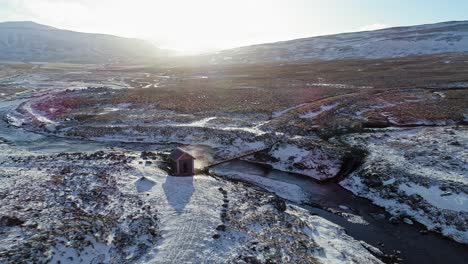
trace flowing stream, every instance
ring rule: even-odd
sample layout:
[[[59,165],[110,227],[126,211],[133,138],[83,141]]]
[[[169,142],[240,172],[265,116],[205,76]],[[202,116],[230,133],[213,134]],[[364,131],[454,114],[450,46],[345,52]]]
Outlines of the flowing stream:
[[[334,183],[320,184],[308,177],[276,170],[266,166],[242,161],[233,161],[219,165],[212,170],[218,175],[228,175],[234,172],[241,172],[270,180],[274,182],[288,183],[295,186],[299,186],[307,200],[301,206],[316,214],[321,216],[345,228],[350,235],[358,240],[362,240],[381,249],[386,253],[397,251],[401,252],[400,256],[405,263],[465,263],[468,258],[468,246],[450,240],[436,233],[430,232],[425,234],[420,232],[426,228],[418,223],[413,225],[403,224],[392,224],[388,221],[389,215],[381,208],[372,204],[369,200],[356,196],[339,185]],[[347,213],[350,217],[344,217],[330,211],[338,211]],[[281,189],[274,192],[281,196]]]

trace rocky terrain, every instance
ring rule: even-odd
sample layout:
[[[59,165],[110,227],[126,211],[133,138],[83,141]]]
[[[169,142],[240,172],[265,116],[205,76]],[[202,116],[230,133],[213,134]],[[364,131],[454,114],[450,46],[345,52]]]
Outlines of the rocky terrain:
[[[38,155],[34,153],[23,153],[19,155],[1,157],[1,173],[2,185],[0,189],[1,204],[0,209],[0,232],[3,238],[0,247],[0,262],[96,263],[100,262],[121,263],[122,258],[131,263],[145,253],[160,236],[158,225],[157,209],[142,200],[136,195],[123,192],[119,187],[117,178],[130,170],[128,164],[133,158],[121,153],[111,153],[98,152],[89,154],[83,153],[64,153],[53,155]],[[9,146],[2,146],[3,150]]]

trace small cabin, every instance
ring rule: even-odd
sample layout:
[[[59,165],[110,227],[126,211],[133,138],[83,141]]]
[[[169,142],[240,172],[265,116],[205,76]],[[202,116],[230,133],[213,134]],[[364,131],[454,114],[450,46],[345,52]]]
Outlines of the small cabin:
[[[170,155],[169,157],[171,161],[172,174],[176,176],[187,176],[194,175],[195,173],[194,164],[195,158],[191,154],[184,150],[180,148],[176,148]]]

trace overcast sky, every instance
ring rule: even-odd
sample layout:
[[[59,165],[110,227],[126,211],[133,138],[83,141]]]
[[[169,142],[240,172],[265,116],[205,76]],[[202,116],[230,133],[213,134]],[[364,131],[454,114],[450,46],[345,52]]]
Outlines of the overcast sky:
[[[60,28],[87,32],[106,33],[129,37],[149,39],[164,47],[189,52],[194,52],[290,39],[353,31],[378,29],[384,27],[430,23],[453,20],[468,20],[468,0],[0,0],[0,21],[32,21]]]

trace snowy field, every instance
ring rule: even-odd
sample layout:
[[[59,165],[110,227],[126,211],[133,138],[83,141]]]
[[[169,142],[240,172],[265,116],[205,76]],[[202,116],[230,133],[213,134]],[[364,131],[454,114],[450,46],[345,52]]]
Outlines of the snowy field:
[[[407,74],[418,78],[391,81],[391,88],[387,87],[389,68],[404,72],[416,62],[369,61],[358,67],[366,70],[352,72],[353,81],[348,81],[350,69],[356,70],[355,62],[342,63],[348,69],[323,77],[319,76],[341,65],[323,63],[288,66],[270,66],[265,69],[205,68],[189,71],[184,68],[114,68],[49,64],[21,66],[26,69],[15,71],[1,71],[0,87],[9,87],[0,96],[0,109],[4,122],[0,124],[0,230],[0,263],[25,259],[31,262],[59,261],[66,263],[164,263],[169,259],[176,263],[380,263],[376,256],[388,261],[378,249],[352,237],[341,227],[297,206],[311,201],[311,193],[304,194],[301,185],[312,178],[319,181],[331,181],[346,168],[348,155],[358,148],[368,152],[363,165],[342,181],[340,186],[383,207],[393,216],[389,221],[409,225],[416,222],[459,242],[468,244],[467,131],[463,124],[466,120],[464,76],[454,58],[449,73],[455,87],[431,87],[440,78],[428,79],[416,70]],[[219,179],[215,170],[191,177],[180,178],[169,176],[164,158],[168,150],[184,144],[197,157],[196,168],[203,169],[207,164],[248,153],[243,159],[282,171],[305,175],[305,180],[295,182],[248,173],[241,168]],[[340,204],[330,207],[318,205],[340,224],[373,225],[357,210]],[[402,83],[424,88],[399,89]],[[400,126],[445,126],[404,129]],[[324,204],[330,197],[317,192]],[[290,77],[271,80],[273,74]],[[357,197],[335,185],[353,199]],[[54,149],[53,153],[44,153],[42,149]],[[414,225],[417,236],[421,225]],[[369,127],[388,127],[375,130]],[[380,71],[374,75],[374,66]],[[415,69],[426,68],[418,64]]]
[[[145,179],[127,178],[139,188],[146,200],[157,206],[161,221],[161,240],[150,254],[143,258],[141,262],[163,263],[170,259],[177,263],[193,262],[210,263],[234,262],[247,263],[254,261],[261,263],[282,261],[288,263],[306,262],[329,263],[335,262],[356,263],[363,261],[371,263],[381,262],[371,255],[361,244],[345,234],[343,229],[317,216],[313,216],[299,208],[285,204],[280,198],[246,186],[241,183],[237,184],[203,175],[179,178],[168,176],[163,172],[155,168],[139,167],[142,174],[146,175]],[[300,244],[309,246],[301,249]],[[351,244],[351,248],[343,246]]]
[[[303,138],[299,137],[294,139],[284,140],[275,144],[272,148],[265,152],[243,158],[246,160],[268,164],[274,168],[282,171],[299,173],[320,181],[330,179],[336,176],[339,172],[344,154],[338,147],[327,144],[325,141],[314,138]]]
[[[348,178],[341,182],[342,186],[350,190],[357,195],[368,198],[402,220],[406,218],[412,219],[424,225],[430,230],[434,230],[463,243],[468,243],[468,147],[468,134],[466,128],[447,127],[445,128],[423,128],[400,130],[387,130],[382,132],[348,136],[344,139],[349,143],[366,149],[370,152],[362,168],[354,173]]]
[[[15,261],[77,263],[167,263],[169,259],[173,263],[223,263],[227,262],[248,263],[255,261],[259,263],[277,262],[292,263],[381,263],[363,245],[346,234],[344,229],[322,218],[287,203],[279,197],[241,183],[235,183],[205,175],[197,175],[193,177],[172,177],[154,165],[163,162],[157,154],[122,151],[117,149],[86,153],[69,153],[47,154],[24,151],[8,144],[0,144],[3,153],[0,157],[0,167],[2,180],[0,214],[1,218],[0,263]]]

